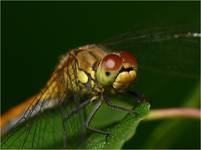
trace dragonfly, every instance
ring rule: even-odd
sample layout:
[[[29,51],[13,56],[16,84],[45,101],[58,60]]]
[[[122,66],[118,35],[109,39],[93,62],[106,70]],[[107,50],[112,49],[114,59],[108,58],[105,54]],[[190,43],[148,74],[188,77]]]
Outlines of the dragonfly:
[[[43,134],[49,134],[51,137],[54,132],[61,132],[62,141],[63,148],[75,148],[78,144],[70,145],[73,140],[85,141],[88,131],[89,131],[101,134],[106,137],[106,141],[111,134],[105,130],[92,127],[90,125],[93,118],[102,105],[105,104],[110,108],[128,113],[135,113],[135,109],[130,109],[113,103],[109,95],[120,95],[133,97],[133,99],[139,103],[145,102],[147,98],[140,94],[128,88],[135,83],[140,66],[145,67],[137,61],[138,59],[133,53],[119,49],[121,48],[130,46],[136,48],[140,47],[142,45],[147,45],[155,43],[161,43],[164,41],[173,40],[186,40],[199,39],[200,35],[199,31],[197,32],[178,27],[171,28],[167,27],[160,28],[151,29],[136,30],[133,32],[128,32],[97,44],[90,44],[76,48],[70,49],[66,54],[62,56],[59,63],[56,67],[49,80],[43,89],[39,93],[13,108],[1,116],[1,134],[3,138],[2,145],[8,148],[49,148],[41,145],[45,140]],[[44,124],[48,123],[42,121],[44,117],[48,116],[49,111],[53,111],[60,116],[55,123],[59,122],[60,130],[54,129],[47,129]],[[89,105],[93,105],[91,110],[87,115],[86,109]],[[25,126],[17,134],[15,134],[16,128],[20,128],[20,126]],[[79,148],[86,146],[84,142],[83,142]],[[76,127],[71,127],[71,124],[76,124]],[[54,120],[50,119],[54,126]],[[137,50],[135,54],[139,54]],[[11,129],[12,133],[8,133]],[[167,70],[169,66],[165,69]]]

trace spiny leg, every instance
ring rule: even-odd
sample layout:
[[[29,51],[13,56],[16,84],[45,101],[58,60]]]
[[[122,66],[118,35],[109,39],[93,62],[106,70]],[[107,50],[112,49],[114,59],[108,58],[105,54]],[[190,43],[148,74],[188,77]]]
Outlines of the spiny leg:
[[[80,111],[80,109],[83,109],[86,105],[90,103],[90,100],[87,100],[83,102],[70,111],[68,114],[66,114],[64,118],[65,118],[65,120],[72,116]]]
[[[112,108],[120,111],[129,113],[133,113],[137,115],[138,113],[135,112],[135,110],[122,107],[112,103],[112,102],[108,97],[107,99],[104,95],[104,98],[103,98],[107,105]],[[142,96],[139,94],[133,91],[128,91],[124,93],[121,93],[126,96],[133,96],[137,98],[138,99],[135,99],[137,103],[141,103],[146,102],[146,98],[143,96]]]
[[[89,127],[90,122],[91,122],[93,117],[97,111],[100,107],[102,103],[102,102],[100,99],[95,105],[92,111],[89,115],[85,123],[85,125],[87,129],[97,133],[102,134],[106,136],[106,141],[107,139],[107,137],[110,135],[109,132],[104,131],[94,128]]]
[[[134,91],[127,91],[125,94],[128,96],[133,96],[137,98],[136,101],[138,103],[143,103],[148,101],[146,97]]]
[[[63,136],[64,143],[64,147],[62,148],[66,149],[67,147],[67,132],[65,122],[65,112],[64,108],[60,107],[62,108],[60,109],[62,116],[61,114],[62,118],[62,126],[64,133],[64,138]]]
[[[66,145],[67,138],[66,134],[67,136],[67,131],[65,125],[65,121],[71,117],[75,114],[79,112],[81,108],[82,109],[91,101],[87,100],[83,102],[70,111],[70,112],[66,114],[63,109],[62,112],[63,116],[62,114],[63,118],[62,119],[62,124],[64,131],[65,135],[64,133],[64,148],[67,148],[67,143]]]
[[[64,132],[64,140],[63,138],[64,142],[64,147],[66,150],[67,146],[67,131],[65,125],[65,120],[66,119],[62,118],[62,125]]]
[[[127,97],[130,99],[127,99],[131,102],[136,102],[140,104],[140,103],[149,102],[151,101],[146,97],[145,96],[138,93],[134,91],[128,90],[129,91],[125,91],[121,93],[117,93],[115,94],[121,97],[123,96],[124,97],[122,98]],[[130,101],[131,98],[128,97],[132,97],[132,101],[131,99]]]
[[[124,112],[131,113],[134,111],[131,109],[125,108],[112,103],[110,99],[105,99],[106,104],[110,107],[116,110],[117,110]]]

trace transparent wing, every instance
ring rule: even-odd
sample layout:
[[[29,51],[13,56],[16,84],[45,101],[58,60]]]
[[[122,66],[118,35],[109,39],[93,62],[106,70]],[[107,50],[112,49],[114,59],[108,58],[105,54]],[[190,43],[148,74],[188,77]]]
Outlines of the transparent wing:
[[[23,111],[21,116],[20,114],[19,120],[16,123],[13,128],[8,134],[3,137],[2,146],[5,148],[36,148],[36,145],[40,147],[40,142],[45,143],[43,136],[46,132],[48,130],[43,130],[49,128],[51,128],[47,126],[53,123],[52,122],[51,120],[49,124],[45,123],[42,118],[47,118],[47,111],[44,111],[45,105],[48,106],[51,102],[49,101],[53,95],[52,94],[48,94],[48,96],[44,96],[47,90],[48,90],[48,86],[46,91],[45,90],[35,97],[33,99],[31,103],[28,107],[24,113]],[[53,89],[52,91],[55,96],[55,90]],[[50,83],[49,86],[50,86],[54,83]]]
[[[75,63],[71,66],[73,66],[73,71],[68,71],[68,66],[64,65],[59,66],[53,74],[52,78],[48,83],[46,87],[33,99],[30,105],[17,122],[16,124],[10,132],[2,137],[2,148],[64,148],[64,146],[68,147],[72,147],[76,146],[72,144],[73,139],[77,138],[78,141],[80,137],[84,138],[83,121],[84,120],[83,115],[84,111],[78,111],[76,114],[69,118],[65,116],[72,111],[75,107],[79,108],[79,104],[80,102],[80,98],[78,89],[76,89],[73,93],[69,94],[69,89],[78,88],[76,79],[76,70],[77,64]],[[66,83],[71,82],[73,83]]]
[[[89,100],[84,98],[79,94],[81,93],[80,90],[78,77],[77,73],[78,67],[78,63],[75,56],[72,56],[74,61],[67,67],[67,71],[66,72],[69,80],[67,81],[69,82],[68,84],[70,87],[70,89],[73,89],[71,93],[71,94],[67,97],[71,99],[69,102],[67,99],[68,104],[60,109],[63,115],[62,119],[64,131],[64,148],[83,148],[85,147],[86,135],[86,130],[84,124],[86,114],[85,109],[86,108],[81,108],[80,104],[81,105],[86,101],[90,102],[88,101]]]
[[[199,26],[195,25],[181,25],[179,26],[160,27],[152,28],[147,28],[139,30],[137,29],[134,31],[128,32],[102,42],[100,44],[109,49],[123,51],[128,50],[132,52],[136,57],[139,65],[139,69],[145,70],[153,72],[157,72],[161,74],[166,74],[176,76],[197,79],[199,78],[199,68],[198,64],[200,53],[199,49],[200,47],[200,38],[201,34],[200,33]]]

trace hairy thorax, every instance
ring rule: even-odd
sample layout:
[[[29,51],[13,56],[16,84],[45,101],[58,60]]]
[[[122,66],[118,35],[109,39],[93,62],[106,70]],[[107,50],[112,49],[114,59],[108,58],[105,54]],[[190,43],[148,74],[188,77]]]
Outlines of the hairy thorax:
[[[96,99],[104,90],[101,85],[97,83],[96,76],[96,72],[98,64],[103,57],[107,54],[100,48],[95,45],[88,45],[71,50],[67,57],[67,65],[64,69],[64,77],[69,90],[79,93],[80,95],[84,95],[85,94],[90,95],[91,99],[92,100]]]

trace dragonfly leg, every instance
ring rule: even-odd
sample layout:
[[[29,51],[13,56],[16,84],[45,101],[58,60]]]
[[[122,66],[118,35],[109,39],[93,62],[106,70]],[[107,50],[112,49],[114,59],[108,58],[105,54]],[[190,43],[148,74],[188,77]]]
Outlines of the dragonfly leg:
[[[64,142],[64,147],[66,150],[67,146],[67,131],[65,125],[65,119],[62,119],[62,125],[64,132],[64,140],[63,138]]]
[[[127,91],[125,94],[129,96],[133,96],[137,98],[136,102],[139,103],[143,103],[148,101],[146,97],[142,95],[141,95],[138,93],[134,91]]]
[[[110,101],[112,100],[106,99],[105,101],[108,106],[116,110],[118,110],[124,112],[133,113],[134,111],[135,110],[125,108],[114,104]]]
[[[67,119],[78,112],[79,112],[79,110],[86,106],[86,105],[91,101],[87,100],[83,102],[75,108],[70,111],[66,116],[66,114],[63,109],[61,109],[62,117],[63,115],[62,121],[63,119],[62,124],[64,131],[64,147],[66,150],[67,146],[67,132],[65,123],[66,119]]]
[[[106,141],[109,136],[110,135],[109,132],[104,131],[97,129],[89,127],[89,125],[93,117],[97,111],[100,107],[102,103],[102,101],[98,101],[95,106],[91,113],[89,115],[85,123],[86,128],[91,131],[101,134],[105,135],[106,137]]]
[[[87,100],[83,102],[79,105],[73,109],[67,114],[66,114],[64,118],[67,119],[73,115],[80,111],[80,109],[84,108],[88,103],[89,105],[90,100]]]

